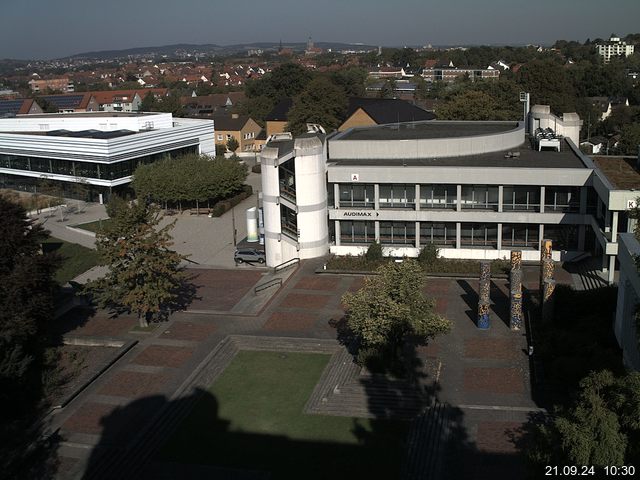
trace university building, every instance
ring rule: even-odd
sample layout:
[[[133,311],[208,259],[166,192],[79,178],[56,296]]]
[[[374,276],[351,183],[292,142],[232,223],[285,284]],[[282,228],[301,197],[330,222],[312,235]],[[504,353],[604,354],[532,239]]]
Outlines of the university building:
[[[578,260],[588,252],[602,257],[603,270],[609,270],[612,282],[617,250],[617,233],[631,228],[626,211],[638,193],[616,188],[590,158],[581,153],[577,146],[581,121],[576,114],[553,115],[546,106],[533,106],[526,122],[462,122],[432,121],[353,128],[327,137],[322,133],[309,133],[296,139],[278,134],[267,143],[261,156],[262,164],[265,247],[268,265],[276,265],[292,258],[310,258],[331,252],[338,255],[359,255],[375,240],[381,243],[386,255],[415,257],[426,244],[434,244],[446,258],[491,259],[508,258],[512,249],[523,250],[523,260],[535,261],[540,259],[540,243],[543,238],[553,239],[555,260]]]
[[[87,187],[91,201],[106,201],[111,192],[126,189],[137,166],[170,157],[175,157],[188,153],[215,154],[213,121],[177,118],[168,113],[120,113],[95,112],[89,113],[44,114],[21,115],[11,118],[0,119],[0,187],[35,192],[43,191],[44,184],[53,184],[65,195],[72,196],[74,184],[81,183]]]

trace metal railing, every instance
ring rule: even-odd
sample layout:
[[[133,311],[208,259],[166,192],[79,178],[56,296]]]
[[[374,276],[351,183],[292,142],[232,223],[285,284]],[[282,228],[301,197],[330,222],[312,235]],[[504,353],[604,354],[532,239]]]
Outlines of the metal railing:
[[[256,294],[260,292],[269,288],[277,285],[278,287],[282,285],[282,279],[280,278],[275,278],[255,287],[254,290],[254,294]]]
[[[274,267],[274,273],[276,273],[292,266],[296,265],[300,262],[300,258],[294,258],[292,259],[287,261]]]

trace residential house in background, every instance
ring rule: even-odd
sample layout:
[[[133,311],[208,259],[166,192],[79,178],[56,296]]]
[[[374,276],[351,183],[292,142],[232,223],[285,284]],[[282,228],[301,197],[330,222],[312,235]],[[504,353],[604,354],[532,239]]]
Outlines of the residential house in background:
[[[598,119],[590,119],[593,121],[598,121],[596,120],[604,121],[612,114],[614,109],[619,108],[625,107],[629,107],[629,103],[628,98],[622,97],[588,97],[587,100],[596,108],[601,112],[601,117]]]
[[[33,79],[28,82],[29,87],[31,88],[32,92],[36,93],[43,92],[49,90],[53,91],[70,92],[74,92],[74,86],[68,77],[61,77],[63,78],[41,79]]]
[[[370,98],[350,97],[346,120],[338,127],[338,131],[343,131],[355,127],[365,127],[377,125],[432,120],[436,117],[434,114],[401,99],[388,99]]]
[[[422,77],[428,82],[442,81],[448,83],[454,82],[456,79],[468,76],[473,81],[480,79],[498,79],[501,71],[491,66],[484,68],[459,68],[454,66],[451,61],[448,66],[432,67],[425,67],[422,73]]]
[[[149,94],[155,95],[157,99],[168,95],[168,89],[163,88],[157,89],[121,90],[91,92],[98,103],[100,111],[115,112],[138,112],[143,99]]]
[[[39,114],[43,113],[42,108],[36,103],[34,99],[17,99],[13,100],[0,100],[0,117],[4,117],[27,114]]]
[[[244,92],[228,92],[230,93],[216,94],[203,96],[181,97],[181,103],[185,110],[185,113],[189,116],[211,116],[225,112],[228,112],[239,105],[246,98]]]
[[[266,126],[266,136],[268,137],[276,133],[280,133],[284,132],[288,121],[288,113],[293,105],[293,99],[289,98],[285,98],[278,102],[271,111],[265,118]]]
[[[634,54],[634,44],[628,44],[620,39],[616,34],[612,34],[609,40],[601,44],[597,44],[598,54],[603,57],[604,63],[609,63],[612,57],[619,56],[627,57]]]
[[[100,110],[98,103],[92,92],[87,92],[83,93],[78,93],[40,96],[41,98],[58,108],[58,113],[71,113],[96,112]]]
[[[223,115],[213,117],[216,135],[215,140],[216,145],[222,145],[226,146],[228,141],[232,138],[237,139],[239,146],[237,153],[258,151],[254,141],[262,129],[259,124],[249,117],[235,114]]]

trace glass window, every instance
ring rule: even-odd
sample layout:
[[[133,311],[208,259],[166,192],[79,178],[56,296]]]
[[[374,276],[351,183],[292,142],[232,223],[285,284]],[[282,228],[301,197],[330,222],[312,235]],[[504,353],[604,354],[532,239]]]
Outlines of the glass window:
[[[505,186],[503,189],[503,211],[539,211],[540,205],[540,187],[532,186]]]
[[[477,246],[497,248],[497,224],[466,223],[462,223],[461,228],[461,245],[464,247]]]
[[[51,173],[50,168],[50,164],[49,159],[45,158],[31,157],[30,162],[31,171],[41,172],[46,173]]]
[[[420,185],[420,208],[423,209],[431,208],[438,209],[455,209],[456,205],[457,187],[454,185]]]
[[[538,225],[528,224],[503,224],[502,233],[502,247],[507,248],[513,247],[539,249],[539,229]]]
[[[579,199],[580,191],[578,187],[545,187],[545,211],[554,212],[579,212],[580,201]]]
[[[297,221],[297,216],[295,212],[289,208],[282,204],[280,205],[281,215],[281,223],[282,233],[283,233],[297,240],[298,236]]]
[[[572,251],[577,250],[578,244],[577,225],[544,225],[544,238],[551,239],[553,242],[553,250],[563,250]]]
[[[442,223],[420,222],[420,244],[423,246],[431,243],[437,246],[450,247],[456,248],[456,223]]]
[[[340,198],[340,207],[374,208],[375,205],[374,200],[374,184],[339,184]]]
[[[375,239],[375,222],[355,221],[340,221],[341,244],[367,244],[372,243]]]
[[[380,208],[415,208],[415,185],[411,184],[381,184],[379,187],[379,204]]]
[[[380,243],[390,245],[415,245],[415,222],[380,222]]]
[[[462,185],[462,196],[461,201],[463,209],[471,209],[494,210],[498,209],[498,186],[474,185]]]

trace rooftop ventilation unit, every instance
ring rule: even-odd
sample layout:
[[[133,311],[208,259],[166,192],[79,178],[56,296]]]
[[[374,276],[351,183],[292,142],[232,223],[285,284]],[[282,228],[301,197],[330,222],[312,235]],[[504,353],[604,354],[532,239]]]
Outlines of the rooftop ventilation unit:
[[[307,133],[317,133],[326,134],[326,132],[324,128],[319,124],[311,123],[307,123],[306,125],[307,129]]]
[[[294,139],[291,132],[283,132],[281,133],[276,133],[269,136],[266,141],[267,144],[272,141],[285,140],[290,140]]]

